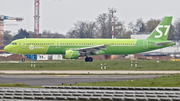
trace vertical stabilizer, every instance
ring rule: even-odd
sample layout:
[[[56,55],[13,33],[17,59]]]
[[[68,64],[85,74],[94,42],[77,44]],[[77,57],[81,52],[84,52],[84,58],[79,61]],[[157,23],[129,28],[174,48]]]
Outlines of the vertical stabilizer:
[[[172,16],[166,16],[160,23],[153,31],[149,37],[146,39],[151,40],[151,39],[154,40],[167,40],[170,28],[172,19]]]

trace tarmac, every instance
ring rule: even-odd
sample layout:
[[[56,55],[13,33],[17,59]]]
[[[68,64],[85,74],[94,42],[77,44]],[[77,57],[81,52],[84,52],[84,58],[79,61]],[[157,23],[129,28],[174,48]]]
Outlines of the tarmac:
[[[76,83],[88,83],[93,82],[110,81],[122,81],[126,80],[141,79],[148,79],[156,77],[160,77],[164,75],[5,75],[1,74],[0,77],[0,83],[24,83],[33,86],[51,85],[58,85],[63,83],[66,84],[72,84],[72,85]]]

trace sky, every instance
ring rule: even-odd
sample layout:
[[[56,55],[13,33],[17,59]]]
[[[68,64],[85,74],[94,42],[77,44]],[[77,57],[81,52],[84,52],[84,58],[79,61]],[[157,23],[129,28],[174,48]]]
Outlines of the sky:
[[[179,13],[180,8],[179,3],[180,5],[180,0],[40,0],[40,26],[39,24],[40,33],[44,30],[49,30],[52,32],[57,32],[65,35],[73,26],[73,24],[77,22],[78,21],[95,21],[95,17],[96,19],[99,14],[106,13],[108,13],[108,8],[114,8],[118,11],[114,14],[120,19],[118,20],[123,21],[127,24],[132,21],[135,23],[138,18],[143,18],[143,21],[147,21],[151,18],[156,19],[161,19],[165,16],[173,16],[173,22],[179,18],[180,18],[180,11]],[[0,15],[4,15],[14,17],[22,17],[25,19],[21,22],[11,21],[6,20],[5,23],[4,30],[8,30],[11,31],[11,34],[17,34],[20,28],[25,29],[28,31],[34,31],[34,0],[0,0]]]

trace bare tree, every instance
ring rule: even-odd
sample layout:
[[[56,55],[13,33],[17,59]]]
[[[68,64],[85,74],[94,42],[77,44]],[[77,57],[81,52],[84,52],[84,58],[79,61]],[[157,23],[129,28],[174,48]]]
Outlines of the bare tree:
[[[111,17],[106,14],[100,14],[96,19],[96,20],[98,27],[98,32],[96,37],[103,38],[111,38],[111,32],[112,28],[111,21]]]
[[[61,34],[57,32],[53,33],[49,30],[43,30],[42,34],[40,34],[40,37],[43,38],[65,38],[65,35]]]
[[[118,38],[123,38],[123,36],[126,32],[125,22],[123,21],[118,21],[115,23],[115,27],[113,28],[115,28],[114,32],[115,30],[114,34],[115,32],[115,37]]]
[[[176,20],[173,27],[174,29],[174,37],[178,37],[178,41],[180,38],[180,18]]]
[[[93,38],[96,32],[96,23],[94,22],[80,21],[78,21],[78,22],[74,24],[74,26],[67,34],[68,37],[71,38]]]
[[[151,19],[147,21],[145,28],[146,28],[145,32],[152,32],[157,26],[160,22],[162,20],[156,19],[152,19],[151,17]]]

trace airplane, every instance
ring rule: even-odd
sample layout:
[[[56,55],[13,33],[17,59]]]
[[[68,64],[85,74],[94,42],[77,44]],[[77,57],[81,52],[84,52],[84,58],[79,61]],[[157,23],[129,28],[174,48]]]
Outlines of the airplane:
[[[12,41],[9,45],[5,46],[4,50],[7,52],[15,54],[22,54],[23,58],[22,57],[22,62],[26,61],[24,55],[27,54],[63,54],[63,58],[68,59],[76,59],[83,56],[86,56],[85,61],[86,62],[92,62],[93,60],[94,59],[90,56],[93,55],[100,55],[104,54],[113,55],[131,54],[144,52],[153,50],[170,46],[175,44],[176,43],[167,40],[169,32],[172,19],[172,16],[166,16],[152,32],[150,36],[146,39],[72,39],[52,38],[29,38],[19,39]]]

